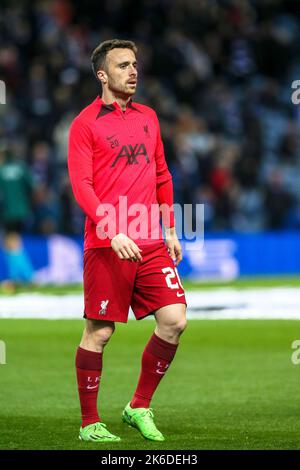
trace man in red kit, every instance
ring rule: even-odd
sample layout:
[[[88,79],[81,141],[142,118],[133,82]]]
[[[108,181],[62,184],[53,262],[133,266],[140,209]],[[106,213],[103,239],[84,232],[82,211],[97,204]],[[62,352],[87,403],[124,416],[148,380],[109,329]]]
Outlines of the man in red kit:
[[[181,247],[176,234],[174,224],[172,179],[166,164],[158,120],[155,112],[149,107],[131,101],[137,87],[137,49],[134,42],[114,39],[101,43],[94,51],[91,58],[94,72],[102,87],[102,93],[75,118],[70,129],[68,164],[71,183],[76,200],[86,214],[84,245],[84,316],[86,324],[76,358],[76,368],[82,420],[79,436],[80,440],[98,442],[119,441],[120,438],[110,433],[100,418],[97,409],[97,399],[102,369],[103,350],[115,330],[115,322],[127,322],[130,305],[137,320],[153,314],[156,321],[156,328],[143,353],[140,376],[134,395],[123,411],[122,418],[124,422],[138,429],[145,438],[156,441],[164,441],[162,433],[156,428],[150,403],[156,388],[172,362],[178,346],[180,336],[186,326],[186,300],[176,267],[182,258]],[[164,241],[158,213],[151,209],[161,204],[172,209],[169,213],[162,211],[162,220],[167,233]],[[134,216],[138,211],[140,216],[138,225]]]

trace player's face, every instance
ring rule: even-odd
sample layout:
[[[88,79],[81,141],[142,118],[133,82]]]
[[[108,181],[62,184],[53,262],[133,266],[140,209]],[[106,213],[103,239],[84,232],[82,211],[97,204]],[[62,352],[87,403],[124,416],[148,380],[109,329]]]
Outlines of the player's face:
[[[133,51],[129,49],[116,48],[108,52],[106,59],[107,63],[107,75],[108,79],[107,86],[113,93],[125,96],[131,96],[135,93],[137,84],[137,64],[136,57]]]

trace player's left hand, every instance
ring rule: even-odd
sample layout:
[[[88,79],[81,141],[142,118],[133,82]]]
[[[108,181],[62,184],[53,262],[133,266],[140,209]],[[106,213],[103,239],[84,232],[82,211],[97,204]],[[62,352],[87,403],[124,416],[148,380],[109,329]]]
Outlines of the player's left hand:
[[[176,233],[175,227],[170,228],[166,229],[166,243],[168,250],[169,253],[173,261],[175,266],[178,266],[179,264],[182,260],[182,249]]]

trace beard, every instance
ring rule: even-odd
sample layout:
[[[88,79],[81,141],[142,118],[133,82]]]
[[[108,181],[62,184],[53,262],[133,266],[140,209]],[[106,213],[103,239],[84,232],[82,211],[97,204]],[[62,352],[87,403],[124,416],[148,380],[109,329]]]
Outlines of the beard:
[[[126,83],[122,84],[118,82],[116,82],[113,78],[109,77],[108,80],[108,87],[112,93],[118,96],[128,97],[134,95],[136,91],[136,87],[131,87]]]

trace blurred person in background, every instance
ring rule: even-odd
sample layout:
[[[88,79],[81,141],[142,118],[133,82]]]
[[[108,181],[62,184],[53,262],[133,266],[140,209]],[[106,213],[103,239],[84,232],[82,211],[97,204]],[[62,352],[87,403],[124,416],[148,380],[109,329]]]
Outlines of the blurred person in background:
[[[4,293],[14,293],[18,286],[30,285],[33,281],[34,275],[33,267],[30,259],[23,245],[21,237],[19,233],[11,231],[4,234],[3,246],[4,256],[7,268],[7,278],[0,284]]]
[[[4,230],[3,249],[7,267],[8,277],[2,284],[2,288],[7,292],[13,292],[15,288],[18,284],[27,284],[31,282],[33,278],[33,269],[29,258],[23,246],[20,234],[26,227],[30,221],[31,215],[31,199],[33,188],[33,181],[29,169],[25,163],[15,158],[10,147],[2,142],[0,153],[0,193],[1,223]]]
[[[0,153],[0,197],[1,223],[4,227],[6,231],[15,231],[20,232],[28,227],[32,218],[32,197],[34,186],[32,175],[29,167],[23,159],[16,157],[9,146],[5,146]]]

